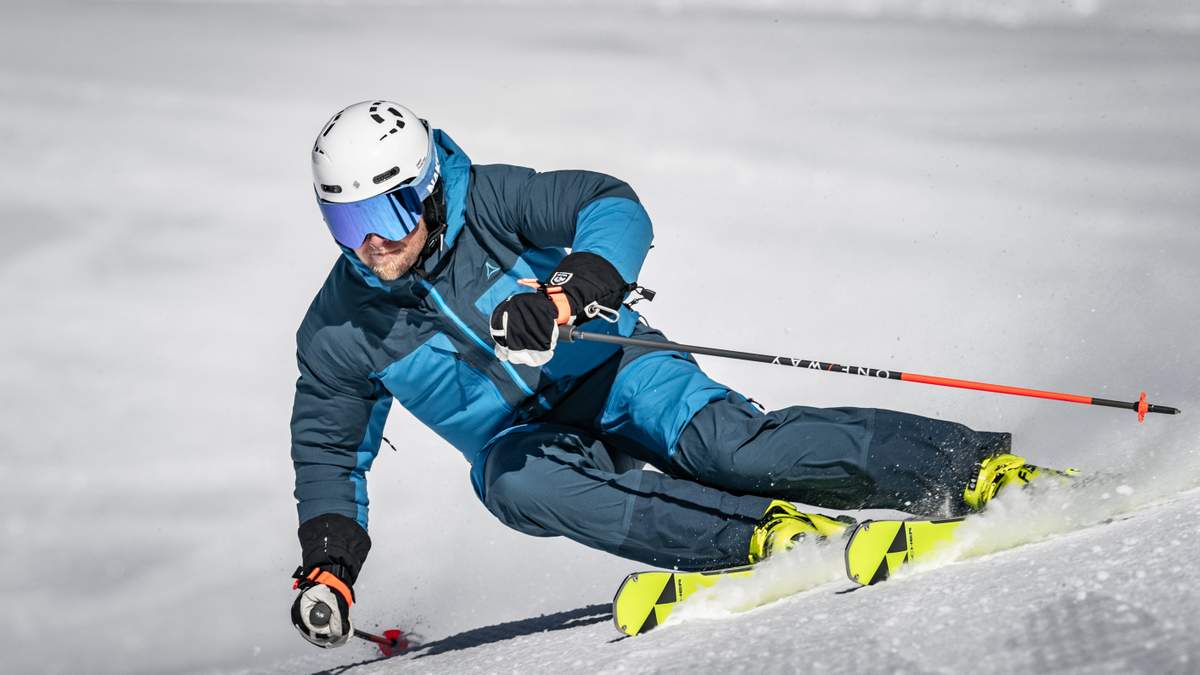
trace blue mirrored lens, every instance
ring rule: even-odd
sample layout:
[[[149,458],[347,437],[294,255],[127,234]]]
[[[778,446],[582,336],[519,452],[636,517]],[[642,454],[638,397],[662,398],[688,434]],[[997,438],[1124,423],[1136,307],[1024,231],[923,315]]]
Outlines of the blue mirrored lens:
[[[408,186],[392,193],[398,204],[400,209],[411,214],[415,214],[419,218],[423,211],[423,200],[421,196],[417,194],[417,189],[413,186]]]
[[[321,200],[319,204],[322,214],[333,236],[339,243],[352,249],[361,246],[368,234],[375,234],[393,241],[402,239],[415,230],[422,213],[422,202],[413,187],[406,186],[394,191],[356,202],[346,203],[334,203]]]

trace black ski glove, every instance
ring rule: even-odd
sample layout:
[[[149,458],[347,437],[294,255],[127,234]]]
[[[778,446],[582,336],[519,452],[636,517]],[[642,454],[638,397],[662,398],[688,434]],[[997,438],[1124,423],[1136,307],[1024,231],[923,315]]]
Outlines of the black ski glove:
[[[496,306],[491,318],[491,334],[496,344],[495,351],[497,358],[517,364],[539,367],[551,360],[557,342],[559,307],[544,286],[540,286],[536,292],[515,294]],[[566,297],[558,294],[561,303]]]
[[[370,537],[353,519],[337,514],[325,514],[304,522],[297,531],[303,551],[303,562],[293,575],[296,580],[294,588],[300,591],[293,604],[291,614],[293,624],[304,638],[315,645],[326,648],[338,647],[346,643],[353,632],[349,614],[354,601],[353,585],[371,547]]]
[[[521,280],[527,285],[536,288],[536,292],[514,294],[496,306],[491,317],[491,334],[496,344],[495,352],[499,359],[536,367],[546,364],[552,357],[557,341],[559,325],[574,324],[581,313],[588,319],[600,316],[611,322],[617,321],[620,303],[635,285],[625,282],[612,264],[600,256],[585,251],[567,255],[545,284],[532,280]]]

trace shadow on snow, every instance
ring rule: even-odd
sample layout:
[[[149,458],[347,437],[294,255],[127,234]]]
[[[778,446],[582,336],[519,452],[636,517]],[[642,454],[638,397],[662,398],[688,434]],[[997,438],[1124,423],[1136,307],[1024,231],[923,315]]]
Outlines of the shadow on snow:
[[[312,675],[339,675],[356,667],[375,663],[392,658],[418,659],[439,654],[473,648],[523,636],[552,631],[569,629],[612,620],[611,603],[591,605],[572,610],[472,629],[461,633],[428,643],[416,644],[392,657],[379,657],[316,672]]]

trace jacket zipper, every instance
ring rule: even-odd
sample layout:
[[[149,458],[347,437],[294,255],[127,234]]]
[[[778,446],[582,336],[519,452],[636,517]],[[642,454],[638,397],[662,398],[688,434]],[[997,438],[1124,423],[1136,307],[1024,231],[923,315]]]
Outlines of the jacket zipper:
[[[443,313],[467,336],[480,347],[494,355],[494,349],[490,347],[459,318],[448,306],[440,295],[432,285],[424,279],[419,279],[420,285],[427,290],[439,309]],[[500,361],[501,365],[516,385],[528,396],[533,396],[534,392],[519,375],[511,364],[505,361]]]

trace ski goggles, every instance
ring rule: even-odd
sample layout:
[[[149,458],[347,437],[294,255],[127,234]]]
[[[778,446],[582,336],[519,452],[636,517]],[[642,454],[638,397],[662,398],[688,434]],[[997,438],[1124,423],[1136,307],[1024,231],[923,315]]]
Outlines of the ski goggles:
[[[346,203],[329,202],[318,197],[319,207],[332,235],[338,243],[352,249],[360,247],[368,235],[376,234],[388,240],[397,241],[414,232],[423,213],[423,201],[433,193],[440,171],[438,156],[432,145],[431,133],[429,153],[421,174],[410,181],[385,193],[367,199]]]

